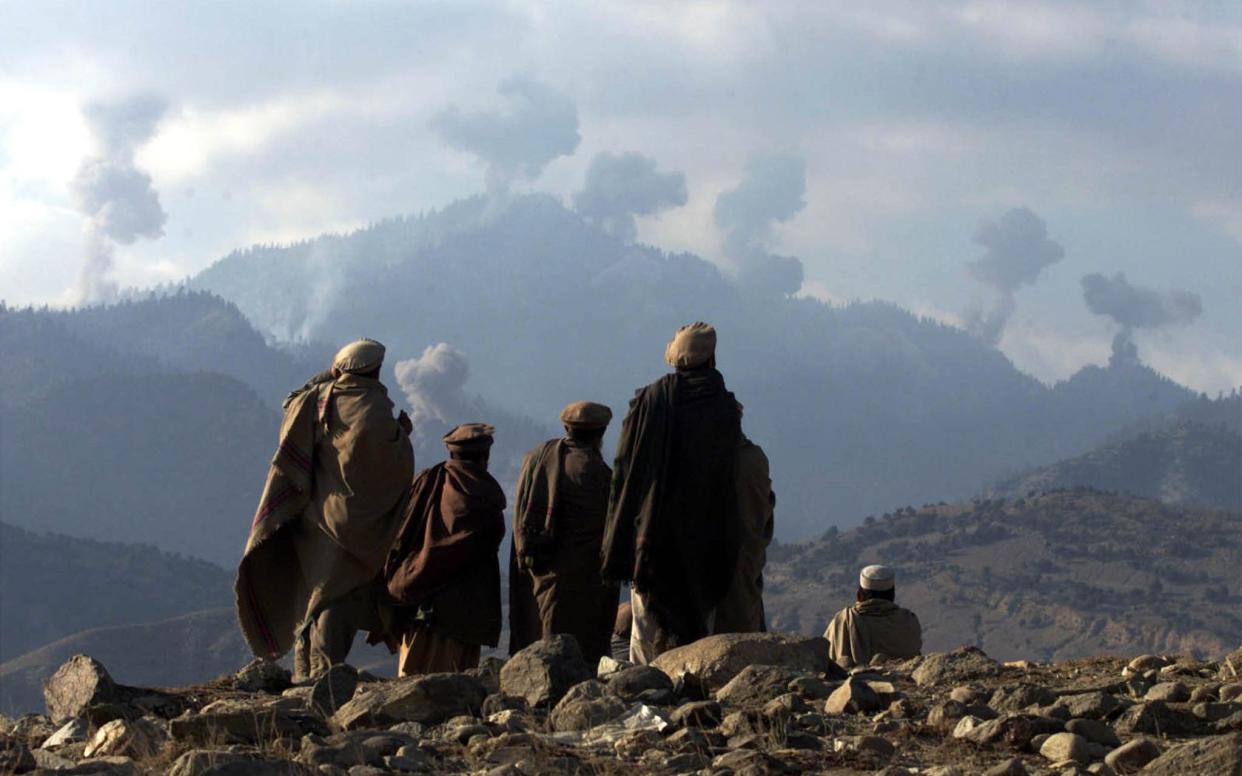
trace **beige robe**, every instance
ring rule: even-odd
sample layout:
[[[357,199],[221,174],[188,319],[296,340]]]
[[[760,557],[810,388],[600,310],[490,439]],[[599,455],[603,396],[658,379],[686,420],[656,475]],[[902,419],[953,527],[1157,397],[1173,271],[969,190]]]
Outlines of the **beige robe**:
[[[915,613],[882,599],[871,599],[841,610],[828,625],[823,637],[828,641],[830,658],[843,667],[868,664],[874,655],[881,654],[896,658],[909,658],[921,654],[922,642],[921,625]]]
[[[737,485],[739,504],[739,535],[737,569],[727,594],[716,608],[714,633],[736,633],[766,631],[766,622],[762,595],[763,585],[763,570],[766,563],[766,550],[773,538],[775,498],[769,473],[769,462],[762,448],[745,438],[738,452]]]

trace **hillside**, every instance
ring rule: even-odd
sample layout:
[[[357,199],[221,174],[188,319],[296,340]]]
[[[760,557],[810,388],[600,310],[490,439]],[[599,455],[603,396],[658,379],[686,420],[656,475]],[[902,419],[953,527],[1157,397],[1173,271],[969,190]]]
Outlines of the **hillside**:
[[[85,629],[159,620],[196,610],[229,605],[232,599],[232,573],[200,560],[162,552],[151,546],[87,540],[58,534],[34,533],[0,521],[0,641],[0,662]]]
[[[983,492],[986,498],[1022,496],[1028,493],[1080,487],[1123,492],[1172,504],[1210,506],[1237,512],[1242,511],[1242,436],[1221,426],[1210,427],[1191,422],[1181,422],[1171,427],[1105,445],[1086,454],[1004,480]]]
[[[914,610],[923,624],[925,650],[945,650],[964,643],[976,645],[997,658],[1068,659],[1091,655],[1178,652],[1214,658],[1236,647],[1242,630],[1242,577],[1242,539],[1239,513],[1168,505],[1135,497],[1080,489],[1013,499],[980,500],[965,504],[905,508],[848,531],[832,531],[807,545],[777,548],[766,572],[765,602],[773,629],[818,634],[834,613],[853,600],[859,568],[870,563],[888,563],[898,569],[898,602]]]
[[[764,283],[741,286],[704,258],[619,241],[547,195],[530,195],[499,203],[476,197],[421,216],[395,219],[346,235],[332,235],[289,246],[258,246],[225,257],[192,280],[191,287],[218,294],[234,303],[259,330],[280,340],[340,341],[363,331],[387,343],[392,361],[413,357],[439,342],[449,343],[469,361],[469,390],[502,409],[550,424],[567,401],[590,398],[624,411],[634,389],[664,373],[663,348],[676,326],[696,318],[713,322],[720,332],[719,364],[731,388],[745,405],[747,433],[769,453],[782,506],[778,529],[783,539],[817,536],[827,525],[848,525],[859,516],[926,499],[963,499],[997,476],[1084,453],[1130,422],[1170,411],[1194,394],[1138,363],[1092,367],[1051,389],[1019,371],[998,351],[966,333],[878,301],[838,306],[762,290]]]

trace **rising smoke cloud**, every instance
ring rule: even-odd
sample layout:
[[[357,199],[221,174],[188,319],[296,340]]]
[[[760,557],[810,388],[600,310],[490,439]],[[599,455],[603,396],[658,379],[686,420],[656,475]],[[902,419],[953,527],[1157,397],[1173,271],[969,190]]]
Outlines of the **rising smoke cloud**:
[[[134,152],[152,136],[167,106],[157,97],[143,96],[116,103],[98,103],[87,106],[83,111],[97,146],[97,153],[83,161],[71,183],[71,189],[78,209],[87,219],[85,230],[86,255],[77,280],[76,298],[79,303],[107,302],[115,298],[118,286],[109,277],[113,262],[115,244],[130,245],[140,238],[156,239],[163,236],[166,216],[149,175],[135,165]]]
[[[1110,277],[1095,272],[1081,278],[1084,300],[1089,310],[1094,314],[1112,319],[1120,328],[1112,343],[1111,364],[1137,363],[1137,348],[1133,341],[1133,330],[1138,329],[1155,329],[1191,323],[1201,315],[1203,310],[1201,297],[1195,293],[1179,290],[1162,293],[1153,289],[1131,284],[1122,272]]]
[[[512,76],[501,82],[497,90],[510,103],[508,112],[465,113],[452,105],[431,119],[431,129],[450,147],[476,155],[487,165],[486,179],[489,192],[504,193],[515,181],[536,179],[549,162],[559,156],[573,154],[580,141],[576,103],[571,98],[538,81],[522,76]]]
[[[653,214],[669,208],[684,206],[688,197],[684,173],[679,172],[659,173],[654,159],[634,152],[617,155],[602,151],[594,157],[587,172],[584,188],[573,196],[574,207],[581,215],[595,222],[611,234],[627,242],[632,242],[637,236],[635,217]]]
[[[474,402],[463,390],[469,375],[468,361],[462,353],[448,343],[439,343],[425,349],[420,357],[397,362],[394,366],[395,377],[411,408],[411,417],[417,433],[430,435],[470,414]]]
[[[794,257],[776,255],[768,252],[767,247],[771,240],[773,224],[788,221],[805,208],[805,162],[800,155],[788,153],[774,153],[751,159],[746,176],[737,188],[721,194],[717,199],[714,210],[715,224],[725,232],[725,253],[737,263],[742,286],[772,293],[789,294],[798,292],[803,280],[803,268],[800,260]]]
[[[1006,325],[1016,308],[1015,292],[1023,286],[1034,284],[1045,268],[1061,260],[1065,254],[1064,247],[1048,238],[1046,222],[1027,207],[1019,207],[1008,211],[995,221],[984,221],[974,235],[974,241],[986,250],[982,256],[966,265],[967,275],[995,292],[992,307],[987,310],[976,309],[966,312],[967,328],[978,337],[993,345],[998,343]]]

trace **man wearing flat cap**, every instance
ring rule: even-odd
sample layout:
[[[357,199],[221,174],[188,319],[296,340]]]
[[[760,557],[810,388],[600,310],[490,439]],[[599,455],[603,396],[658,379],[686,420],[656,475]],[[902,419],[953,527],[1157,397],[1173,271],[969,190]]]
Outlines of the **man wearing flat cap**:
[[[829,643],[830,657],[844,668],[868,664],[876,655],[904,659],[921,654],[922,643],[921,624],[914,613],[895,604],[895,571],[886,565],[870,565],[861,570],[855,604],[840,611],[829,624],[823,636]]]
[[[605,580],[630,582],[632,611],[631,660],[646,664],[671,647],[687,644],[713,632],[716,608],[730,587],[737,561],[739,505],[736,482],[738,452],[741,444],[740,411],[715,363],[716,332],[709,324],[698,322],[681,327],[665,349],[665,361],[676,370],[635,393],[622,428],[614,468],[601,561]]]
[[[505,532],[503,511],[507,503],[503,491],[487,469],[495,428],[482,422],[456,426],[443,437],[450,458],[420,473],[412,484],[400,531],[384,566],[384,576],[389,594],[399,603],[396,628],[401,635],[399,670],[401,676],[446,672],[459,672],[478,666],[482,645],[497,646],[501,628],[501,600],[498,549]]]
[[[618,586],[602,582],[599,562],[612,472],[600,453],[601,441],[613,414],[607,406],[582,400],[566,406],[559,417],[567,436],[546,441],[529,452],[522,461],[515,503],[510,572],[510,654],[541,638],[557,633],[575,636],[590,666],[610,652],[610,638],[619,595]]]
[[[385,351],[381,343],[365,338],[346,345],[335,356],[331,369],[318,375],[286,398],[280,435],[235,584],[239,620],[246,640],[256,655],[275,660],[294,648],[294,674],[299,679],[317,675],[345,660],[358,630],[370,631],[372,641],[386,638],[391,612],[379,594],[377,579],[400,519],[401,506],[414,466],[409,420],[403,412],[394,419],[393,404],[379,378]]]

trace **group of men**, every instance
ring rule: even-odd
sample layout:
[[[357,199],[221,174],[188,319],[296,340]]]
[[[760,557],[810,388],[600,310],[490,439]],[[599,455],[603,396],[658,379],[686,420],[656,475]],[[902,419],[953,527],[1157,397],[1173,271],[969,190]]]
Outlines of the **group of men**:
[[[295,677],[310,678],[345,660],[359,630],[399,653],[400,675],[464,670],[477,666],[483,647],[497,647],[502,627],[499,549],[506,532],[504,491],[487,469],[495,428],[484,423],[462,423],[443,436],[449,458],[415,475],[410,420],[404,411],[397,414],[379,377],[385,351],[379,342],[363,339],[342,347],[330,368],[287,397],[279,439],[236,580],[240,626],[255,655],[276,659],[293,649]],[[603,404],[581,401],[566,406],[559,417],[566,433],[531,450],[522,461],[514,505],[508,577],[510,654],[552,633],[573,635],[589,662],[609,654],[646,664],[665,651],[712,634],[766,630],[762,593],[766,549],[772,537],[774,504],[766,455],[741,432],[742,408],[715,367],[716,331],[698,321],[680,328],[666,347],[665,360],[674,370],[636,393],[624,420],[612,469],[600,451],[613,412]],[[893,574],[883,566],[863,570],[856,605],[838,614],[825,633],[835,660],[862,663],[878,652],[899,658],[922,648],[917,617],[893,603]],[[629,602],[620,602],[623,585],[629,586]]]

